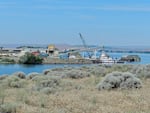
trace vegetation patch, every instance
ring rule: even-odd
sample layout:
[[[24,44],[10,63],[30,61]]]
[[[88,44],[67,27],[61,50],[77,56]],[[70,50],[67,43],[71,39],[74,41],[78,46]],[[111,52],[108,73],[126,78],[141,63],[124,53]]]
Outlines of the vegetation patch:
[[[9,76],[7,75],[1,75],[0,78],[0,80],[3,80],[7,78]]]
[[[69,113],[100,113],[98,112],[107,113],[150,113],[149,105],[150,101],[148,98],[150,98],[150,79],[143,79],[143,78],[148,78],[150,70],[150,65],[117,65],[92,65],[92,66],[76,68],[68,67],[62,68],[50,69],[45,73],[31,73],[27,75],[17,74],[12,74],[12,76],[0,77],[0,113],[50,113],[48,112],[57,113],[62,113],[60,112]],[[98,90],[94,88],[97,85]],[[126,90],[119,90],[121,89],[128,89]],[[106,91],[110,89],[112,91]],[[142,84],[141,81],[141,77],[142,79]]]
[[[1,82],[1,85],[5,86],[3,87],[17,88],[23,88],[25,84],[25,80],[21,80],[19,77],[15,76],[10,76],[8,77]]]
[[[98,87],[99,90],[105,89],[106,90],[119,89],[117,88],[122,89],[126,89],[137,88],[141,88],[142,86],[141,80],[135,76],[135,75],[128,72],[123,73],[121,72],[113,72],[107,75],[106,76],[103,80],[103,81],[100,82],[97,87]]]
[[[26,74],[23,72],[17,72],[12,75],[18,77],[21,79],[25,79],[26,78]]]
[[[44,77],[37,78],[36,80],[36,84],[34,88],[36,90],[42,92],[46,94],[53,93],[60,87],[60,79],[58,78],[48,77],[44,76]]]
[[[6,58],[4,58],[0,60],[0,63],[7,63],[10,64],[8,63],[12,64],[16,63],[14,59]]]
[[[78,79],[88,77],[91,75],[89,72],[84,71],[76,69],[72,69],[74,70],[65,71],[67,72],[61,77],[63,78],[67,78]]]
[[[17,107],[18,105],[14,103],[6,103],[0,106],[0,113],[17,113]]]
[[[24,56],[20,57],[19,62],[19,63],[24,64],[41,64],[43,62],[43,58],[39,57],[41,56],[36,56],[31,53],[26,53]]]
[[[36,72],[31,72],[33,73],[29,73],[26,78],[27,78],[27,80],[33,79],[35,77],[40,75],[40,74]]]

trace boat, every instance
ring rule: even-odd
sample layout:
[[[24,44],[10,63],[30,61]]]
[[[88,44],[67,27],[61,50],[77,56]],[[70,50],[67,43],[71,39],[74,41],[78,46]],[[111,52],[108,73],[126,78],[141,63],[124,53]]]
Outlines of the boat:
[[[105,51],[102,51],[100,57],[97,59],[93,60],[92,59],[93,63],[97,63],[108,64],[114,64],[123,63],[125,62],[118,59],[114,59],[108,55]]]
[[[129,55],[125,56],[122,56],[120,60],[126,62],[140,62],[141,60],[140,56],[136,55]]]
[[[118,60],[114,59],[107,54],[105,53],[107,52],[103,51],[102,52],[99,59],[102,64],[113,64],[118,62],[116,61]]]

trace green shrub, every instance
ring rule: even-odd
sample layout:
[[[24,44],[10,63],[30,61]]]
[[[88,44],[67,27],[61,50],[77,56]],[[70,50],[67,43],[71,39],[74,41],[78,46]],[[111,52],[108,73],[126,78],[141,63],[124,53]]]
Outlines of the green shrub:
[[[26,53],[24,56],[20,57],[19,62],[19,63],[24,64],[41,64],[43,60],[40,56],[36,56],[30,53]]]
[[[1,60],[1,62],[8,63],[15,63],[15,60],[13,59],[5,58]]]

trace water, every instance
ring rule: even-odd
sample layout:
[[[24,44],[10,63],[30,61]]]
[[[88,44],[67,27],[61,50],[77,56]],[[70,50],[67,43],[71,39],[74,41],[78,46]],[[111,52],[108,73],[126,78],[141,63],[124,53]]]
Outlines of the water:
[[[41,73],[44,71],[42,70],[49,69],[57,68],[68,67],[75,67],[84,66],[81,64],[66,64],[68,65],[64,64],[66,65],[60,64],[51,64],[37,65],[26,65],[12,64],[0,64],[0,75],[7,74],[9,75],[19,71],[23,72],[27,74],[31,73],[32,72],[36,72]]]
[[[137,55],[141,58],[141,62],[136,62],[133,64],[150,64],[150,54],[146,53],[117,53],[107,52],[107,54],[111,57],[115,59],[116,58],[121,58],[122,56],[133,55]],[[97,59],[99,57],[101,53],[100,52],[96,52],[95,54],[94,52],[94,57],[95,55]],[[82,53],[82,55],[81,53],[82,57],[88,57],[87,53]]]
[[[146,53],[108,53],[111,57],[115,58],[119,58],[123,56],[132,55],[137,55],[141,58],[141,62],[136,62],[133,64],[150,64],[150,54]]]
[[[57,68],[69,66],[69,67],[72,66],[70,67],[75,67],[84,66],[81,64],[66,64],[68,65],[64,64],[66,65],[62,64],[52,64],[36,65],[27,65],[11,64],[0,64],[0,75],[7,74],[11,74],[15,72],[21,71],[27,74],[33,72],[43,73],[42,72],[43,70],[48,69]],[[141,58],[141,62],[133,63],[136,64],[150,64],[150,54],[138,53],[108,53],[111,57],[116,58],[120,58],[121,56],[128,55],[139,55]]]

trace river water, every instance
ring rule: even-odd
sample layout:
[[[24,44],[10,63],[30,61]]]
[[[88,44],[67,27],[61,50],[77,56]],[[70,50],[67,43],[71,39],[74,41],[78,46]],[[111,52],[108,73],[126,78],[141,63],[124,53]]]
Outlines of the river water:
[[[48,69],[63,67],[67,67],[67,66],[71,67],[75,67],[84,66],[81,64],[66,64],[68,65],[64,64],[52,64],[36,65],[27,65],[11,64],[0,64],[0,75],[7,74],[11,74],[16,72],[21,71],[27,74],[33,72],[43,73],[42,72],[43,70]],[[130,55],[139,55],[141,58],[141,62],[137,62],[133,64],[150,64],[150,54],[138,53],[108,53],[111,57],[116,58],[120,58],[121,56]]]
[[[150,54],[146,53],[108,53],[111,57],[115,58],[119,58],[123,56],[130,55],[137,55],[141,58],[141,62],[136,62],[133,64],[150,64]]]
[[[0,64],[0,75],[7,74],[9,75],[14,73],[16,72],[20,72],[20,71],[25,73],[28,74],[32,72],[36,72],[41,73],[44,71],[42,70],[49,69],[57,68],[68,67],[77,67],[85,65],[86,64],[48,64],[34,65],[27,65],[13,64]]]

